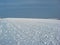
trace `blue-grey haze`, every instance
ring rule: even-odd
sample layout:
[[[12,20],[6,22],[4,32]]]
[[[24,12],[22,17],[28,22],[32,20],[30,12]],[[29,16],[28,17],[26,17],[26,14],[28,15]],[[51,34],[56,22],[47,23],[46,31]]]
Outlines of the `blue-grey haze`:
[[[60,0],[0,0],[0,17],[4,17],[2,18],[7,17],[13,17],[26,18],[60,18]]]

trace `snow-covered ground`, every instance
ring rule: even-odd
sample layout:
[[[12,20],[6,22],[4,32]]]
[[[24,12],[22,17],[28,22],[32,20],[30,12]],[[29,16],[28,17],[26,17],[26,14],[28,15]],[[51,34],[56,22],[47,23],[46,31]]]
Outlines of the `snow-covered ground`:
[[[0,45],[60,45],[60,20],[54,19],[36,19],[22,18],[3,18],[5,19],[0,19]]]

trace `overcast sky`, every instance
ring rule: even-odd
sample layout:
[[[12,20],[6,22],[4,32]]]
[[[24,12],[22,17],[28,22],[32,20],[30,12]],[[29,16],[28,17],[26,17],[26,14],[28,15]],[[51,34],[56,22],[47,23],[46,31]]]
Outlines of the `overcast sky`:
[[[59,4],[60,6],[60,1],[58,0],[0,0],[0,17],[14,17],[27,18],[60,18],[60,7]]]

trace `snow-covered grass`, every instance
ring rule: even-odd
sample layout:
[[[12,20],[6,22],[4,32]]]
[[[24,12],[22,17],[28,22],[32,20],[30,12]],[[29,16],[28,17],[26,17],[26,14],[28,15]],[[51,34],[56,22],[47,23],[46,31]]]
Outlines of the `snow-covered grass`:
[[[39,19],[25,18],[3,18],[5,19],[1,19],[0,24],[0,45],[60,45],[60,20],[52,19]]]

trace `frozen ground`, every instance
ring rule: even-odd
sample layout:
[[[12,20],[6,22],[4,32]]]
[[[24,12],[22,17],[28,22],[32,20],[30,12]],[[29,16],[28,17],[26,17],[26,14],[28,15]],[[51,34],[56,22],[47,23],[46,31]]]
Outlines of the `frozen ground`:
[[[48,19],[28,19],[24,18],[26,19],[22,18],[6,18],[4,19],[0,19],[0,45],[60,45],[60,20]]]

